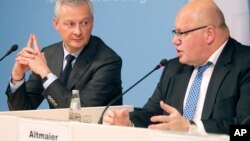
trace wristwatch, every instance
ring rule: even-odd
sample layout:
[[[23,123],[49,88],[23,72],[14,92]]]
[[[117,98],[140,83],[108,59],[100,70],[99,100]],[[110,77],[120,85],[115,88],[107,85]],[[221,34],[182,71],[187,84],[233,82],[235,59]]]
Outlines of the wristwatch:
[[[43,83],[49,79],[49,78],[53,77],[54,74],[50,72],[48,73],[47,74],[42,80]]]

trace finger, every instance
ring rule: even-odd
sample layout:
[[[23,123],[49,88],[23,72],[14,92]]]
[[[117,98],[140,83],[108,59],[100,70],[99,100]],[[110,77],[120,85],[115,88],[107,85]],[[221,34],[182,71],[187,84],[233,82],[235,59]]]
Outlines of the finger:
[[[43,61],[47,61],[46,60],[44,52],[41,52],[41,56],[43,60]]]
[[[175,108],[167,104],[162,101],[160,101],[160,105],[162,109],[166,112],[170,114],[171,113],[175,112],[177,110]]]
[[[33,43],[32,39],[33,40],[32,36],[34,35],[31,34],[28,41],[27,46],[27,47],[32,48],[32,41]]]
[[[106,114],[104,115],[107,116],[111,118],[112,118],[116,115],[115,114],[113,110],[108,110]]]
[[[169,116],[164,115],[160,115],[158,116],[152,116],[150,120],[153,122],[169,122]]]
[[[119,115],[123,116],[121,117],[126,117],[130,114],[129,113],[128,109],[124,108],[125,109],[121,109],[119,112]]]
[[[40,52],[40,50],[37,39],[35,35],[31,36],[33,37],[33,42],[35,51]]]
[[[147,127],[150,129],[169,129],[169,128],[167,123],[161,123],[159,124],[152,124]]]
[[[16,60],[17,63],[23,65],[28,65],[28,61],[24,60]]]
[[[26,58],[20,57],[18,57],[14,60],[18,63],[24,65],[28,65],[28,60]]]
[[[109,125],[113,125],[114,123],[114,119],[107,116],[105,116],[103,120],[103,124]]]
[[[115,112],[113,110],[109,110],[108,109],[107,114],[106,113],[103,119],[103,122],[106,124],[113,125],[114,124]]]
[[[24,57],[34,59],[36,54],[36,52],[31,48],[25,47],[27,48],[21,49],[23,50],[16,55],[19,57]]]

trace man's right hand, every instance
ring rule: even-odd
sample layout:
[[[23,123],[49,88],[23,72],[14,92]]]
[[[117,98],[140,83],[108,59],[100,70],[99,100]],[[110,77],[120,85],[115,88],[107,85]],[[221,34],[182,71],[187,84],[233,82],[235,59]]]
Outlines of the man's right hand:
[[[132,126],[132,123],[129,118],[129,113],[128,109],[123,109],[119,110],[108,110],[106,115],[105,113],[103,120],[103,124],[110,125],[128,126]]]
[[[30,35],[28,42],[26,47],[21,50],[17,55],[16,59],[14,60],[16,60],[12,71],[12,80],[11,80],[14,85],[16,80],[22,80],[25,74],[25,72],[29,71],[30,69],[30,67],[28,65],[28,59],[34,59],[37,53],[32,47],[33,39],[33,35]]]

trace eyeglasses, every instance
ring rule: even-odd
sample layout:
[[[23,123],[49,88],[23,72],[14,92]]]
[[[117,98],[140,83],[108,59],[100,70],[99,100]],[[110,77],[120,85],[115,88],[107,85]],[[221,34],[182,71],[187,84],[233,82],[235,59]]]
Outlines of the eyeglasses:
[[[209,26],[203,26],[189,30],[181,32],[174,30],[172,30],[172,33],[177,36],[180,36],[188,33],[191,32],[202,29],[207,27]]]

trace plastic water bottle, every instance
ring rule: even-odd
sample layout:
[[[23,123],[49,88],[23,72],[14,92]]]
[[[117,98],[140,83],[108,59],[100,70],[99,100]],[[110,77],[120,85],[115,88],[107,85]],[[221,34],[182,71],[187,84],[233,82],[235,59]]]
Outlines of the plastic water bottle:
[[[79,95],[79,90],[72,90],[72,95],[69,111],[69,120],[73,121],[77,121],[81,122],[82,120],[82,116],[81,105]]]

